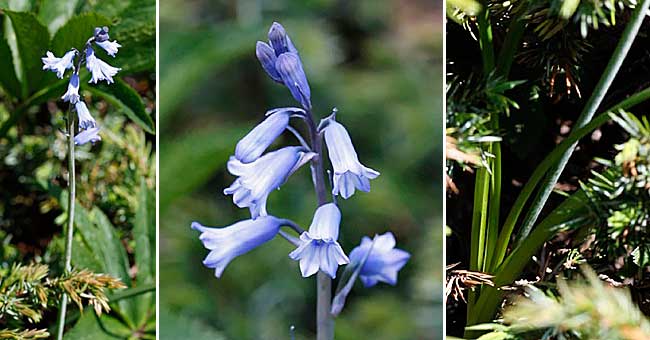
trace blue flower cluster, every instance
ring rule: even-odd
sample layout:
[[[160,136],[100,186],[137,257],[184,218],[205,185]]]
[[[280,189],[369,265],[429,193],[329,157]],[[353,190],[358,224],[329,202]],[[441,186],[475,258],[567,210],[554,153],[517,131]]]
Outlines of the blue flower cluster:
[[[335,279],[339,265],[352,263],[365,286],[370,287],[381,281],[393,285],[397,283],[397,273],[406,263],[410,256],[407,252],[395,248],[395,239],[391,232],[375,237],[373,242],[367,237],[347,256],[338,242],[341,213],[335,201],[321,205],[316,210],[308,231],[303,231],[291,221],[269,215],[267,209],[267,200],[270,193],[284,184],[295,171],[308,162],[324,159],[313,150],[321,150],[313,145],[309,146],[298,132],[290,126],[290,119],[296,117],[308,122],[313,122],[310,90],[299,54],[282,25],[274,22],[268,34],[269,42],[257,42],[256,55],[267,74],[275,81],[287,87],[295,100],[300,103],[301,108],[289,107],[274,109],[266,112],[266,118],[239,141],[227,164],[228,171],[237,178],[223,193],[231,196],[236,206],[250,209],[251,218],[226,227],[216,228],[206,227],[197,222],[192,223],[192,228],[201,232],[200,240],[210,252],[203,262],[205,266],[214,269],[216,277],[220,277],[231,260],[269,241],[279,234],[290,240],[297,248],[288,255],[292,259],[298,261],[302,277],[308,277],[320,271]],[[344,126],[336,121],[336,110],[332,115],[322,120],[315,130],[319,138],[311,138],[321,144],[320,136],[324,137],[332,167],[332,195],[348,199],[358,190],[366,192],[370,191],[370,180],[377,178],[380,173],[361,164],[349,134]],[[301,146],[286,146],[273,151],[266,151],[285,130],[289,130],[296,135],[300,142]],[[285,236],[279,229],[284,226],[289,226],[300,233],[299,238]]]
[[[101,81],[105,81],[109,84],[113,83],[113,78],[121,69],[112,66],[100,59],[96,56],[93,47],[93,43],[106,51],[108,55],[114,57],[121,45],[115,41],[110,41],[107,27],[97,28],[94,30],[93,36],[88,39],[81,54],[74,48],[64,54],[61,58],[55,57],[52,52],[47,51],[46,57],[41,58],[43,63],[43,70],[49,70],[55,72],[58,78],[63,79],[65,73],[68,69],[72,69],[72,71],[66,93],[60,98],[72,105],[77,114],[80,132],[74,138],[75,144],[80,145],[97,142],[101,140],[99,134],[100,128],[90,113],[86,105],[79,95],[80,82],[79,71],[84,63],[91,76],[89,83],[96,84]]]

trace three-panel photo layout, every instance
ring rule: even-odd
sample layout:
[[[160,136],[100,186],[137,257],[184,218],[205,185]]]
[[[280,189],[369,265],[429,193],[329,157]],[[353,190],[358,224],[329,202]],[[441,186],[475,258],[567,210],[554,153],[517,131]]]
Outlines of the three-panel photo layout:
[[[168,340],[650,340],[650,0],[188,0],[0,0],[0,339]]]

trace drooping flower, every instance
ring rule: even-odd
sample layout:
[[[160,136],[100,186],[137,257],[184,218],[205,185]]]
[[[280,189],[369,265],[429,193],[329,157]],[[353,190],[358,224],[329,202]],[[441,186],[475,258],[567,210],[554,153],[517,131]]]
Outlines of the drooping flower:
[[[379,282],[384,282],[394,286],[397,282],[398,272],[402,269],[410,258],[410,254],[403,250],[395,248],[396,242],[394,236],[390,231],[377,237],[374,244],[371,249],[373,241],[368,237],[364,236],[360,245],[353,249],[350,255],[351,264],[360,263],[369,250],[370,253],[364,265],[359,272],[359,276],[365,287],[371,287],[375,285]]]
[[[311,109],[310,88],[299,57],[296,53],[290,52],[286,52],[279,56],[276,62],[276,68],[284,83],[290,91],[293,97],[307,110]]]
[[[204,260],[203,263],[206,267],[215,269],[215,277],[220,277],[224,270],[231,260],[238,256],[246,253],[270,240],[278,233],[278,231],[284,221],[273,216],[263,216],[254,220],[252,219],[240,221],[230,226],[221,228],[216,228],[206,227],[197,222],[193,222],[191,228],[201,232],[200,239],[204,245],[210,252]]]
[[[300,261],[300,269],[303,277],[311,276],[321,270],[334,279],[339,266],[350,262],[337,241],[339,232],[339,227],[341,215],[339,210],[335,203],[329,203],[319,207],[315,213],[309,231],[303,233],[300,237],[302,244],[288,255],[291,259]]]
[[[75,71],[70,78],[66,93],[61,97],[61,99],[72,104],[76,104],[80,99],[79,90],[79,75]]]
[[[91,47],[88,47],[86,51],[86,65],[87,69],[91,72],[91,78],[89,83],[96,83],[103,80],[106,80],[108,84],[113,83],[113,76],[117,74],[121,69],[119,68],[113,67],[108,64],[95,56],[94,51]]]
[[[99,141],[101,141],[101,137],[99,135],[100,127],[91,127],[78,133],[74,138],[75,145],[83,145],[89,142],[93,144]]]
[[[302,109],[289,107],[276,109],[267,112],[267,118],[259,124],[237,143],[235,151],[235,158],[244,163],[249,163],[259,158],[262,154],[273,142],[278,136],[282,134],[289,124],[289,120],[292,114],[297,113],[305,113]]]
[[[370,180],[378,177],[380,173],[363,165],[359,162],[358,157],[353,145],[350,137],[344,126],[335,121],[335,113],[329,117],[325,119],[321,125],[326,125],[323,129],[325,141],[328,149],[330,159],[334,169],[332,194],[341,196],[346,199],[352,196],[356,189],[366,192],[370,191]]]
[[[90,113],[86,105],[83,101],[78,101],[75,105],[75,109],[77,113],[78,117],[78,124],[80,128],[86,130],[96,126],[96,122]]]
[[[118,48],[122,47],[121,46],[116,40],[112,41],[106,40],[104,41],[96,41],[96,44],[103,48],[107,53],[109,55],[115,58],[115,54],[118,53]]]
[[[228,163],[228,170],[232,175],[239,176],[230,186],[224,190],[224,194],[229,195],[233,195],[233,202],[240,208],[249,207],[253,219],[267,215],[266,206],[267,199],[270,192],[278,188],[287,180],[289,176],[301,166],[312,158],[315,154],[307,151],[302,147],[291,146],[282,148],[266,154],[251,163],[243,163],[234,157],[231,157]]]
[[[74,67],[73,60],[77,52],[76,50],[69,50],[63,57],[59,58],[55,57],[52,52],[48,51],[46,53],[46,57],[41,58],[43,63],[43,70],[50,70],[57,73],[56,74],[58,78],[62,79],[64,74],[66,70]]]
[[[264,42],[258,41],[256,45],[256,55],[261,64],[263,68],[271,78],[277,82],[282,83],[282,79],[277,71],[275,66],[277,59],[273,48]]]

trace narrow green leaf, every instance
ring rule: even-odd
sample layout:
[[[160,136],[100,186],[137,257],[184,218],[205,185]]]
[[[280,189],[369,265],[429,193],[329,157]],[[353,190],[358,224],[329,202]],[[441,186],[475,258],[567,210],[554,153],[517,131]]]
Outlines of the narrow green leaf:
[[[89,91],[101,97],[114,106],[147,132],[151,133],[155,133],[155,125],[150,115],[146,112],[144,104],[137,92],[121,79],[116,78],[114,83],[110,85],[102,84],[85,88]]]
[[[4,38],[0,38],[0,65],[3,65],[0,68],[0,84],[7,94],[8,94],[12,97],[17,98],[21,97],[21,85],[16,75],[14,66],[12,53],[8,44]]]
[[[144,178],[142,177],[138,194],[138,205],[136,211],[133,230],[135,242],[135,260],[137,271],[136,281],[138,288],[155,282],[155,243],[150,239],[153,237],[155,241],[155,193],[148,189]],[[137,324],[142,325],[146,323],[151,314],[149,313],[150,309],[155,308],[155,295],[149,294],[136,297],[135,301],[138,317]]]
[[[42,69],[42,64],[41,57],[44,57],[50,42],[50,36],[46,27],[38,20],[34,14],[26,12],[3,11],[11,20],[12,26],[15,33],[22,74],[22,98],[39,89],[46,74]]]

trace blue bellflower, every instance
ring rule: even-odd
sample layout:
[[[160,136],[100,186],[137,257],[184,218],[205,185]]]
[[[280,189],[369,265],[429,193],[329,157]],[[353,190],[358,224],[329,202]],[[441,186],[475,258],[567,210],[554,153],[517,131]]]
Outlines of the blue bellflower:
[[[67,69],[74,68],[73,60],[77,52],[76,50],[69,50],[63,57],[59,58],[55,57],[52,52],[48,51],[46,53],[46,57],[41,58],[43,63],[43,70],[50,70],[57,73],[56,74],[58,78],[62,79],[64,74]]]
[[[91,115],[86,105],[83,101],[78,101],[75,105],[75,109],[77,113],[78,117],[78,123],[80,128],[85,130],[96,126],[96,123],[94,119]]]
[[[80,100],[79,89],[79,75],[75,71],[70,78],[66,93],[60,98],[64,101],[72,104],[76,104]]]
[[[325,119],[322,124],[326,125],[323,129],[325,141],[328,149],[330,159],[334,170],[332,195],[341,195],[345,200],[353,195],[356,189],[366,192],[370,191],[370,180],[378,177],[380,173],[361,164],[348,133],[344,126],[335,121],[335,113],[333,115]]]
[[[249,207],[253,219],[258,217],[267,215],[266,204],[269,193],[279,187],[287,180],[289,176],[301,166],[312,158],[315,154],[307,151],[302,147],[292,147],[285,147],[275,151],[267,153],[253,162],[249,163],[243,163],[234,157],[231,157],[228,163],[228,171],[233,175],[238,177],[231,186],[224,190],[224,194],[229,195],[233,195],[233,202],[240,208]]]
[[[100,81],[105,80],[109,84],[113,83],[113,77],[122,69],[113,67],[108,64],[95,56],[94,51],[92,47],[88,47],[86,51],[86,66],[89,72],[91,72],[91,78],[88,83],[97,83]]]
[[[295,113],[304,113],[304,110],[297,108],[279,108],[267,112],[267,118],[259,124],[238,142],[235,151],[235,158],[244,163],[249,163],[254,161],[260,157],[263,153],[274,141],[277,137],[281,135],[288,126],[291,115]]]
[[[112,57],[115,57],[115,54],[118,53],[118,48],[122,47],[121,46],[117,41],[112,41],[106,40],[104,41],[95,41],[96,44],[104,49],[107,53],[109,55]]]
[[[369,238],[364,236],[360,245],[353,249],[350,255],[351,264],[359,263],[370,250],[370,253],[364,265],[360,271],[359,276],[365,287],[371,287],[375,285],[379,282],[384,282],[394,286],[397,282],[398,273],[405,265],[410,257],[409,253],[403,250],[395,248],[396,242],[394,236],[390,231],[386,233],[378,236],[373,247],[371,247],[373,241]]]
[[[284,221],[272,216],[264,216],[253,220],[252,219],[240,221],[230,226],[222,228],[216,228],[206,227],[197,222],[193,222],[191,226],[192,228],[201,232],[200,239],[204,245],[210,252],[204,260],[203,263],[206,267],[215,269],[215,277],[220,277],[224,270],[231,260],[238,256],[246,253],[272,239],[278,232]]]
[[[101,138],[98,133],[99,133],[100,129],[99,127],[92,127],[85,130],[83,130],[74,137],[75,146],[76,145],[83,145],[89,143],[89,142],[93,144],[99,141],[101,141]]]
[[[291,259],[300,261],[300,269],[303,277],[308,277],[318,272],[320,269],[334,279],[339,265],[346,264],[350,262],[348,258],[337,241],[339,232],[339,226],[341,218],[341,214],[335,203],[329,203],[319,207],[315,212],[312,223],[308,231],[303,233],[300,237],[302,244],[288,255]]]

